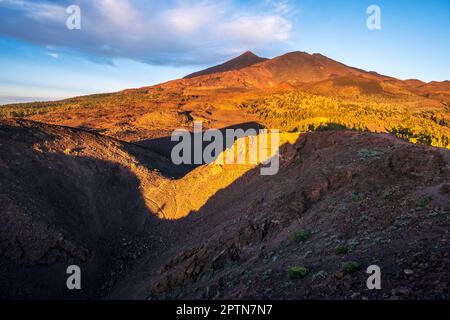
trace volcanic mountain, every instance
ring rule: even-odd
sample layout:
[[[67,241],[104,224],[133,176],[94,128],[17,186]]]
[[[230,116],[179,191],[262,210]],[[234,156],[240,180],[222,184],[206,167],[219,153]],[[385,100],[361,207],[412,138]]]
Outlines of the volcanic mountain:
[[[277,83],[289,82],[290,83],[307,83],[321,81],[327,79],[336,77],[353,75],[354,76],[365,75],[371,78],[386,79],[388,78],[348,66],[326,57],[320,54],[310,54],[298,51],[285,54],[245,70],[245,72],[252,73],[256,75],[267,76]]]
[[[268,115],[261,113],[262,108],[249,112],[243,112],[242,107],[254,103],[259,104],[281,92],[290,92],[295,95],[300,92],[310,94],[301,98],[307,106],[306,100],[319,100],[327,96],[329,103],[340,104],[343,110],[349,110],[344,105],[349,104],[360,109],[359,116],[352,116],[344,119],[349,112],[334,110],[330,118],[330,110],[324,110],[300,116],[321,121],[334,122],[349,128],[361,128],[378,132],[402,132],[404,126],[436,127],[432,132],[444,132],[433,145],[446,146],[450,119],[445,106],[450,102],[450,91],[443,82],[426,84],[419,81],[405,81],[352,67],[319,54],[310,54],[303,52],[293,52],[268,60],[264,60],[245,67],[240,61],[260,61],[249,52],[220,66],[210,68],[216,72],[171,81],[157,85],[108,94],[80,97],[54,102],[35,104],[23,104],[11,107],[8,115],[22,114],[33,120],[94,130],[129,142],[138,141],[144,143],[151,138],[162,138],[180,126],[190,126],[194,120],[202,121],[207,128],[223,128],[246,122],[260,121],[265,117],[265,125],[278,125],[269,122]],[[428,134],[409,130],[406,138],[429,141]],[[276,113],[272,112],[271,116],[284,117],[279,107],[291,104],[291,100],[281,102]],[[389,119],[375,120],[385,116],[385,111],[389,109]],[[310,102],[315,108],[324,107],[322,103]],[[411,121],[402,124],[407,117],[412,117]],[[297,130],[297,124],[286,130]],[[290,106],[294,111],[298,113],[301,109]],[[368,114],[363,120],[362,114]],[[233,66],[241,68],[236,71]]]
[[[245,53],[222,64],[215,66],[187,75],[185,78],[192,78],[204,75],[213,74],[219,73],[227,71],[238,70],[258,63],[264,61],[269,60],[266,58],[262,58],[247,50]]]
[[[35,104],[23,104],[2,108],[7,115],[24,115],[33,120],[79,127],[98,131],[128,141],[140,141],[150,138],[161,137],[181,125],[188,125],[194,120],[202,121],[209,127],[221,128],[249,121],[257,121],[259,116],[241,111],[240,104],[284,91],[297,92],[306,92],[313,95],[324,96],[358,105],[362,108],[399,110],[413,112],[435,112],[439,123],[450,121],[444,109],[450,100],[450,90],[446,82],[439,83],[433,82],[427,84],[418,80],[410,80],[404,81],[391,77],[349,66],[319,54],[312,54],[296,51],[271,59],[260,58],[249,52],[225,63],[186,77],[153,86],[136,89],[128,89],[117,93],[80,97],[54,102]],[[377,130],[388,132],[392,128],[380,123]],[[396,116],[396,123],[404,116]]]
[[[442,102],[446,102],[450,94],[450,90],[445,82],[425,84],[419,80],[408,80],[404,81],[391,77],[349,66],[319,54],[312,54],[298,51],[289,53],[270,59],[259,60],[254,64],[254,55],[248,52],[239,57],[222,64],[188,76],[182,81],[178,80],[168,83],[167,87],[189,86],[190,88],[201,87],[213,89],[221,88],[270,90],[299,89],[313,93],[347,98],[362,95],[374,95],[389,99],[414,99],[419,100],[421,104],[431,107],[439,106]],[[252,62],[247,65],[240,62],[247,55]],[[234,67],[237,63],[238,68]]]
[[[284,83],[294,85],[310,82],[314,82],[326,79],[332,77],[352,74],[359,75],[361,72],[319,55],[312,55],[301,52],[293,52],[285,55],[237,69],[231,68],[226,68],[220,73],[212,73],[198,74],[190,83],[191,85],[233,87],[258,88],[270,88],[278,86]],[[223,65],[233,64],[233,59]],[[211,68],[212,70],[220,66]]]

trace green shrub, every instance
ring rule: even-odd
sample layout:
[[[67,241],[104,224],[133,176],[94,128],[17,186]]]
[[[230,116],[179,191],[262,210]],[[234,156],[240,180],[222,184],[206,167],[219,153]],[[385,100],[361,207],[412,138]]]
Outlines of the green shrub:
[[[359,270],[361,267],[359,263],[355,261],[346,261],[348,262],[343,262],[342,265],[341,270],[346,273],[353,273]]]
[[[288,271],[289,276],[294,279],[300,279],[306,276],[309,271],[306,267],[292,266],[294,267],[289,268]]]
[[[416,202],[416,206],[421,207],[426,207],[432,200],[432,198],[428,195],[421,195]]]
[[[348,246],[344,244],[339,244],[341,245],[338,245],[335,249],[336,254],[344,255],[348,253],[349,252],[349,248]]]
[[[301,229],[299,229],[299,230],[295,232],[294,237],[294,241],[299,242],[304,242],[308,240],[311,236],[311,232],[307,230]]]
[[[360,192],[354,192],[350,195],[352,196],[352,200],[356,202],[362,202],[364,198],[364,194]]]

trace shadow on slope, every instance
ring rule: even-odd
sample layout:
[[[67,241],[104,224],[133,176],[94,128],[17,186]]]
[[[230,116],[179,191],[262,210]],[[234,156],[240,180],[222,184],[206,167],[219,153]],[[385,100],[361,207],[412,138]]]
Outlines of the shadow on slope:
[[[278,175],[267,177],[259,176],[259,168],[249,171],[225,189],[219,191],[197,212],[192,212],[188,217],[171,222],[171,232],[164,237],[165,248],[151,257],[145,257],[131,269],[133,278],[126,277],[118,283],[110,297],[159,298],[190,298],[261,299],[348,298],[357,291],[372,298],[385,298],[396,295],[394,289],[407,285],[422,298],[445,297],[445,285],[438,289],[433,283],[443,277],[450,264],[445,255],[449,248],[445,225],[449,222],[449,204],[441,200],[449,194],[445,186],[449,179],[448,165],[450,158],[448,151],[408,144],[386,135],[343,131],[303,134],[295,144],[281,147],[281,169]],[[356,260],[363,268],[375,263],[384,269],[386,288],[383,292],[368,291],[365,286],[367,276],[363,269],[351,276],[341,272],[340,265],[347,260]],[[432,261],[427,268],[417,271],[422,277],[406,280],[402,276],[402,270],[411,265],[413,259],[417,263]],[[289,279],[287,268],[298,265],[305,266],[311,271],[304,280]],[[311,235],[302,242],[293,240],[297,230],[307,230]],[[351,247],[348,256],[337,255],[335,249],[339,245]],[[427,197],[430,206],[418,207],[416,200]],[[430,218],[426,218],[432,208],[439,213]]]
[[[295,144],[283,146],[281,152],[281,169],[278,175],[269,177],[260,176],[259,167],[247,172],[226,188],[218,191],[202,208],[185,218],[174,221],[159,220],[147,211],[136,176],[126,166],[87,157],[67,155],[62,152],[42,152],[36,145],[46,146],[52,137],[48,132],[0,126],[0,202],[4,210],[0,216],[0,269],[1,279],[0,296],[8,298],[97,298],[107,294],[107,298],[332,298],[346,298],[355,291],[361,292],[367,278],[364,271],[352,275],[334,276],[343,261],[356,260],[364,266],[378,262],[386,272],[387,293],[405,283],[402,271],[414,264],[430,263],[422,269],[417,267],[417,278],[407,278],[407,283],[419,297],[445,296],[449,286],[435,285],[443,276],[450,265],[445,255],[448,251],[448,200],[449,151],[408,144],[389,136],[347,131],[303,134]],[[67,292],[65,269],[69,263],[80,264],[83,271],[83,291]],[[304,280],[290,280],[285,269],[295,265],[304,265],[311,270]],[[293,241],[293,234],[300,229],[311,231],[310,238],[301,243]],[[335,247],[342,244],[355,246],[345,258],[336,254]],[[370,297],[381,298],[384,293],[362,292]],[[112,152],[113,158],[118,156],[112,145],[100,153]]]
[[[219,153],[214,155],[216,159],[220,154],[220,153],[231,147],[239,137],[255,136],[254,132],[258,133],[258,130],[266,128],[257,122],[247,122],[219,129],[209,129],[220,133],[223,138],[224,139],[220,142],[222,146]],[[171,162],[171,153],[173,149],[180,141],[172,141],[170,136],[156,139],[149,139],[138,142],[135,144],[149,150],[152,150],[160,154],[166,158]],[[172,165],[171,167],[166,168],[162,172],[165,176],[173,178],[179,179],[198,167],[205,164],[203,160],[198,164],[194,164],[194,155],[192,151],[190,158],[191,164]],[[205,134],[205,129],[202,133],[196,133],[190,132],[190,142],[191,150],[194,150],[195,141],[200,141],[202,153],[206,146],[212,142],[208,141],[203,141],[201,137]],[[231,139],[227,139],[226,134],[227,130],[235,130],[238,136],[235,136]],[[142,159],[144,163],[149,163],[143,159]],[[134,155],[132,151],[130,153]]]
[[[51,142],[55,137],[48,133],[32,128],[2,125],[0,129],[0,205],[2,209],[0,217],[0,298],[90,298],[99,296],[112,271],[119,262],[120,253],[125,249],[123,245],[143,231],[145,225],[158,224],[157,218],[149,213],[140,191],[140,182],[130,169],[115,163],[89,157],[68,155],[62,152],[44,152],[37,146],[43,146]],[[70,264],[80,265],[82,272],[82,290],[74,293],[66,289],[66,269]]]

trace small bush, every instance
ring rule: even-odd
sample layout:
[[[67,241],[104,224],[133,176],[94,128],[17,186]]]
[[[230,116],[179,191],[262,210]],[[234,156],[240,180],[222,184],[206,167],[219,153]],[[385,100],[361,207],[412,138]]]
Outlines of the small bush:
[[[296,231],[294,235],[294,241],[299,242],[304,242],[308,240],[311,236],[311,232],[307,230],[301,229],[297,231]]]
[[[352,195],[352,200],[356,202],[362,202],[364,198],[364,194],[360,192],[353,192]]]
[[[365,160],[380,159],[383,154],[383,152],[377,150],[367,149],[363,149],[358,152],[360,159]]]
[[[341,245],[338,245],[335,249],[336,254],[343,255],[347,254],[349,252],[349,248],[348,246],[344,244],[339,244]]]
[[[349,261],[342,263],[342,267],[341,270],[346,273],[353,273],[359,270],[361,267],[359,263],[355,261]]]
[[[428,195],[422,195],[421,198],[420,196],[416,202],[416,206],[421,207],[426,207],[432,200],[432,198]]]
[[[392,195],[392,191],[391,190],[388,190],[384,191],[382,195],[383,199],[387,199]]]
[[[306,267],[302,267],[294,266],[290,268],[289,267],[288,272],[289,276],[294,279],[300,279],[306,276],[306,275],[309,271]]]

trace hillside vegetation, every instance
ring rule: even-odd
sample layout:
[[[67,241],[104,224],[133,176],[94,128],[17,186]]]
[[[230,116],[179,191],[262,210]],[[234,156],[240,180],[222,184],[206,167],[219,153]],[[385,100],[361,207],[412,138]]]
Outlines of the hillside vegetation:
[[[247,111],[260,117],[266,126],[290,132],[304,132],[325,130],[348,129],[376,132],[388,132],[394,134],[398,137],[414,143],[421,143],[438,147],[450,148],[450,113],[448,107],[441,111],[411,111],[399,103],[398,105],[392,102],[358,102],[341,100],[297,91],[291,91],[272,95],[242,103],[240,107]]]
[[[0,118],[18,118],[44,114],[54,111],[67,112],[88,108],[94,110],[102,108],[115,107],[119,106],[124,108],[128,107],[132,107],[139,103],[149,102],[158,98],[158,94],[151,94],[146,90],[136,90],[131,94],[123,94],[117,93],[103,94],[99,94],[77,97],[58,101],[38,102],[23,103],[11,104],[0,106]]]

